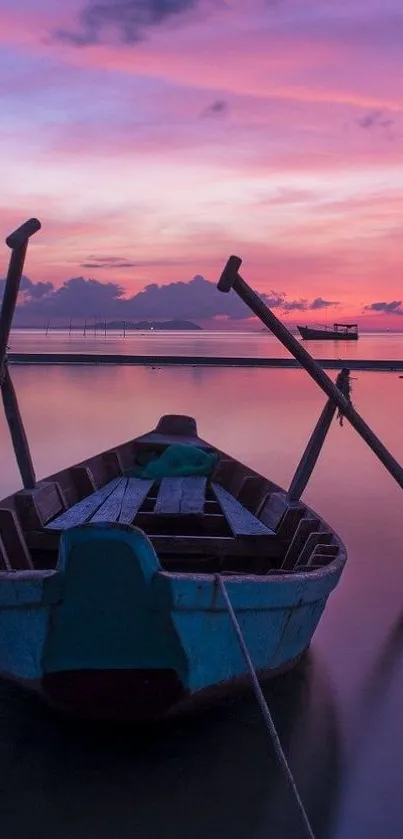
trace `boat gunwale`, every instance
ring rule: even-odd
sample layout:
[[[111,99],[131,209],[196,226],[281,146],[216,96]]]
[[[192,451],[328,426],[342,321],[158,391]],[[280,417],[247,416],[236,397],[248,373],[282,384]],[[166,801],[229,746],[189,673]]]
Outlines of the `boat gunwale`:
[[[334,557],[329,556],[329,560],[322,567],[299,571],[295,568],[290,570],[270,569],[264,574],[254,574],[234,572],[227,574],[223,571],[223,576],[230,580],[255,580],[276,583],[287,580],[312,578],[312,581],[322,578],[325,574],[341,572],[347,559],[347,549],[337,533],[318,512],[310,507],[302,500],[298,504],[305,514],[311,515],[316,518],[321,526],[329,531],[338,548],[338,554]],[[153,445],[153,433],[157,438],[154,444],[158,450],[170,444],[168,437],[175,443],[176,434],[168,435],[165,444],[161,442],[161,434],[154,429],[146,434],[141,434],[69,466],[39,480],[37,484],[51,482],[57,483],[64,477],[69,478],[70,471],[77,467],[90,467],[96,463],[101,462],[104,457],[128,447],[138,445],[140,449],[145,450]],[[196,434],[189,438],[196,447],[200,442],[205,447],[219,454],[220,459],[227,461],[248,471],[248,476],[258,477],[267,483],[268,493],[280,493],[286,495],[286,490],[282,487],[236,458],[211,444]],[[160,573],[197,579],[210,579],[214,578],[214,573],[201,574],[191,571],[170,571],[162,568]],[[10,501],[15,511],[14,499],[22,490],[20,489],[0,501],[0,506],[10,506]],[[2,571],[0,579],[5,580],[8,576],[12,578],[17,569],[8,571]],[[111,479],[107,477],[94,492],[106,485]],[[35,567],[35,571],[41,572],[49,569]],[[259,508],[253,514],[259,519]],[[71,504],[66,508],[69,509],[75,505]],[[46,532],[45,526],[40,532]],[[50,570],[56,570],[57,564]],[[23,533],[26,534],[26,530],[23,526]]]

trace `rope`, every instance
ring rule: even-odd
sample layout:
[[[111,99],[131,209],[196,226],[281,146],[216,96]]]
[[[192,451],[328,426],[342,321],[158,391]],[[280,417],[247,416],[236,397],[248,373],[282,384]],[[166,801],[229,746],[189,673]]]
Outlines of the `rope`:
[[[227,607],[230,618],[237,637],[237,639],[250,674],[254,692],[262,713],[266,727],[272,739],[276,756],[290,786],[305,828],[306,836],[310,839],[315,839],[315,836],[302,801],[282,747],[272,716],[261,688],[240,627],[229,597],[225,584],[220,574],[216,573],[215,577]]]

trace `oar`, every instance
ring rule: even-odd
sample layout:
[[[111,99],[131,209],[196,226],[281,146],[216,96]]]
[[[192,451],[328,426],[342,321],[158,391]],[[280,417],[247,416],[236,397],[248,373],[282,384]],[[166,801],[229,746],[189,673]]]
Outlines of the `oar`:
[[[288,502],[295,502],[299,501],[313,471],[322,449],[336,411],[337,407],[332,398],[329,398],[312,433],[292,480],[287,495]],[[349,377],[349,369],[343,368],[336,378],[336,387],[343,393],[348,385]]]
[[[34,218],[27,221],[6,238],[6,244],[11,248],[11,252],[4,293],[0,314],[0,383],[4,408],[12,440],[14,450],[24,486],[27,489],[35,487],[36,482],[34,469],[16,395],[10,375],[7,363],[7,347],[21,280],[29,238],[42,227],[40,222]]]
[[[325,372],[275,315],[271,311],[257,294],[248,285],[239,274],[239,269],[243,261],[238,256],[231,256],[228,261],[218,283],[218,289],[223,292],[229,292],[232,287],[238,295],[253,312],[273,333],[308,373],[319,386],[334,402],[339,409],[380,460],[399,485],[403,489],[403,469],[391,454]]]

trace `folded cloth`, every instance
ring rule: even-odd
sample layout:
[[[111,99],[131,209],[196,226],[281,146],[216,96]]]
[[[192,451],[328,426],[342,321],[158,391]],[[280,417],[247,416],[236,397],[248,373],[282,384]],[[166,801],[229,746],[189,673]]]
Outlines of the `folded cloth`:
[[[218,454],[214,452],[207,452],[192,445],[174,444],[167,447],[159,457],[150,461],[144,466],[131,468],[125,471],[126,477],[135,477],[139,478],[160,480],[165,477],[186,476],[207,476],[212,472],[218,461]]]

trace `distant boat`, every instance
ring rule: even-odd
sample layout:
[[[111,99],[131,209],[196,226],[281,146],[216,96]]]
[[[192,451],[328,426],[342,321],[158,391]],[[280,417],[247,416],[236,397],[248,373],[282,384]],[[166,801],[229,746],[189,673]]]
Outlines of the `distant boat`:
[[[297,326],[302,338],[305,340],[358,340],[358,324],[333,323],[333,329],[326,327],[313,328],[306,326]]]

